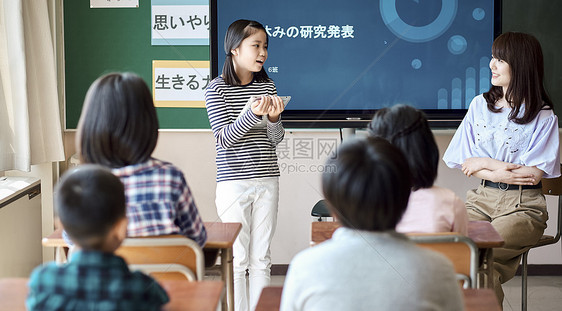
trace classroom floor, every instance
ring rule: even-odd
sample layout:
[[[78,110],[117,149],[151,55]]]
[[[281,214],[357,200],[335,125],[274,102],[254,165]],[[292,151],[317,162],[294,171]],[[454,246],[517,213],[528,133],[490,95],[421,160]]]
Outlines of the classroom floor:
[[[528,311],[549,311],[562,309],[562,276],[528,276]],[[521,278],[517,276],[504,285],[504,289],[505,297],[503,305],[504,311],[517,311],[521,310]],[[271,286],[282,286],[286,276],[276,275],[271,278]]]
[[[528,276],[528,298],[527,302],[529,311],[541,311],[562,310],[562,276]],[[521,277],[517,276],[511,280],[504,284],[504,289],[505,297],[503,305],[504,311],[516,311],[521,310]]]

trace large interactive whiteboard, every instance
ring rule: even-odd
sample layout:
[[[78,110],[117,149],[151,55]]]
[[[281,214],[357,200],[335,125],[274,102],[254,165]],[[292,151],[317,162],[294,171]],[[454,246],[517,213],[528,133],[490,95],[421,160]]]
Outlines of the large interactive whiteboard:
[[[490,71],[488,67],[493,39],[500,31],[500,1],[496,0],[309,0],[264,1],[256,0],[234,1],[212,1],[211,5],[214,22],[212,26],[212,63],[215,75],[220,74],[224,60],[223,41],[227,27],[237,19],[255,19],[266,27],[269,37],[269,57],[264,67],[276,84],[279,94],[293,96],[284,115],[284,120],[301,120],[310,126],[323,127],[322,121],[345,121],[370,118],[371,114],[378,109],[398,103],[410,104],[426,111],[431,119],[461,120],[473,96],[488,90],[490,86]]]

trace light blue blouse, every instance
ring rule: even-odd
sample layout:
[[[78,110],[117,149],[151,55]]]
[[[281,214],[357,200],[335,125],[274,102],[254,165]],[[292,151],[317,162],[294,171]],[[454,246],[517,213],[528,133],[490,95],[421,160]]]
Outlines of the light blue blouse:
[[[443,157],[447,166],[451,168],[460,168],[465,159],[472,157],[487,157],[506,162],[528,166],[535,166],[545,173],[544,177],[551,178],[560,176],[559,134],[557,117],[552,110],[541,110],[535,119],[526,124],[517,124],[508,120],[510,109],[503,109],[498,113],[494,113],[488,110],[486,101],[482,95],[478,95],[472,100],[467,113],[452,139]],[[520,117],[524,112],[524,105],[520,112]]]

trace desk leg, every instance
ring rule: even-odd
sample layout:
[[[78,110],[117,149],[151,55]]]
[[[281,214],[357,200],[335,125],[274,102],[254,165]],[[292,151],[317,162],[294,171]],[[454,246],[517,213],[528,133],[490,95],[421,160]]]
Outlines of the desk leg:
[[[225,283],[226,291],[226,298],[223,302],[223,310],[234,311],[234,291],[233,268],[233,253],[232,248],[226,248],[221,250],[221,260],[222,278]]]
[[[62,264],[67,262],[67,258],[64,247],[58,246],[56,247],[55,248],[55,262],[58,264]]]
[[[478,278],[477,287],[480,288],[493,288],[493,248],[481,249],[484,253],[482,257],[482,263],[481,268],[478,274]]]
[[[486,287],[489,288],[494,288],[493,283],[493,276],[494,272],[493,263],[493,249],[491,248],[487,250],[486,257],[487,276],[486,279]]]

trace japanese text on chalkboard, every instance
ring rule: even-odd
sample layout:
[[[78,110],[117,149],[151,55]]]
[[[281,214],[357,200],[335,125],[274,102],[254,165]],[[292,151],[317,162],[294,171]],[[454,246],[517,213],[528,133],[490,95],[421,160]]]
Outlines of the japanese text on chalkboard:
[[[209,6],[200,4],[200,1],[190,0],[186,0],[179,2],[175,0],[152,0],[151,21],[151,29],[152,45],[209,45],[209,29],[210,23],[209,10]]]
[[[183,17],[182,16],[164,15],[154,15],[153,29],[157,30],[161,30],[176,29],[178,26],[190,28],[192,30],[196,30],[196,28],[203,27],[207,30],[209,30],[209,19],[208,15],[200,16],[196,14]]]
[[[184,76],[177,73],[174,75],[168,75],[164,73],[157,76],[155,82],[155,89],[159,90],[163,90],[165,89],[170,90],[172,89],[180,91],[189,89],[190,90],[205,90],[208,85],[210,81],[210,75],[208,74],[205,76],[200,76],[196,74],[191,74]]]
[[[152,82],[155,107],[179,107],[204,108],[204,92],[210,82],[210,65],[209,61],[185,61],[153,60],[153,80]]]

